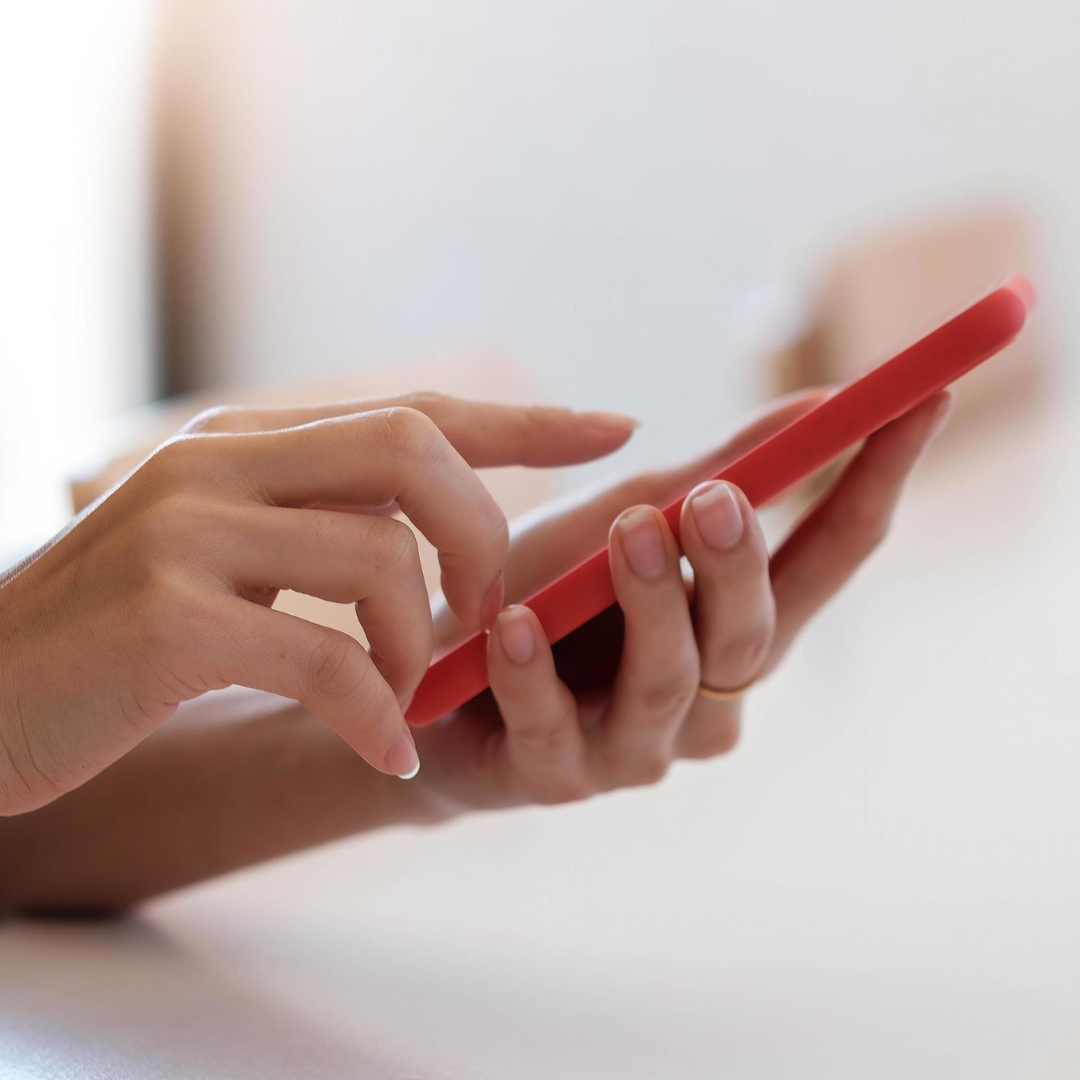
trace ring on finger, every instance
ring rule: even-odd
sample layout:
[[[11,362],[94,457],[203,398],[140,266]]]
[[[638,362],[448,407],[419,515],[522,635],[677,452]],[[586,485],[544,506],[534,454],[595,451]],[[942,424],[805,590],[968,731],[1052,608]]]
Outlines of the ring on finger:
[[[699,683],[698,694],[706,699],[714,701],[732,701],[740,699],[758,680],[756,676],[739,687],[728,689],[715,688],[703,682]]]

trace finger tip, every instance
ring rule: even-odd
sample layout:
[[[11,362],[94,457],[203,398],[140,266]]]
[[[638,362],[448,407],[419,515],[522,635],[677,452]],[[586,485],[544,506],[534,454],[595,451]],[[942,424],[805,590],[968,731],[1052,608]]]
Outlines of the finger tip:
[[[699,485],[689,496],[683,510],[684,531],[683,536],[684,547],[693,546],[697,540],[713,553],[730,553],[741,543],[754,519],[753,511],[741,490],[735,485],[723,480],[714,480]]]
[[[406,724],[402,730],[397,734],[387,751],[384,758],[386,767],[392,774],[404,780],[412,779],[418,774],[420,767],[420,762],[415,743]]]
[[[663,515],[654,507],[648,504],[636,504],[625,508],[618,513],[612,522],[608,534],[609,546],[616,537],[622,537],[638,523],[650,516],[663,519]]]
[[[619,412],[607,410],[588,410],[577,414],[579,420],[589,427],[602,431],[618,433],[625,432],[627,436],[642,426],[642,422],[639,418]]]
[[[614,432],[608,442],[609,452],[616,450],[624,446],[630,441],[640,424],[637,424],[633,427]]]
[[[605,424],[597,427],[589,426],[580,430],[579,434],[583,442],[583,449],[578,458],[582,461],[595,460],[614,453],[627,445],[641,426],[641,422],[627,417],[626,422],[619,424]]]
[[[528,666],[537,655],[543,635],[539,620],[533,611],[524,605],[510,605],[499,612],[489,635],[489,651],[495,651],[517,668]]]

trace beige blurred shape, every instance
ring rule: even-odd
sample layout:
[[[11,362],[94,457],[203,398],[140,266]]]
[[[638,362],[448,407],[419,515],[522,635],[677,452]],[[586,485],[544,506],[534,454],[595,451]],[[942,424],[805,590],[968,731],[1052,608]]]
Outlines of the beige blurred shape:
[[[815,384],[845,382],[892,355],[970,304],[1011,273],[1024,272],[1039,289],[1039,260],[1034,225],[1021,207],[1000,204],[960,210],[894,224],[837,251],[810,306],[810,317],[803,336],[777,350],[772,359],[774,386],[780,393]],[[1004,352],[964,378],[958,389],[958,407],[949,442],[984,429],[993,413],[1036,406],[1046,379],[1045,346],[1036,321]]]
[[[800,309],[787,334],[773,335],[759,355],[766,368],[769,393],[785,393],[808,386],[844,384],[892,356],[968,306],[1014,272],[1024,273],[1039,288],[1042,267],[1033,216],[1020,207],[1002,203],[930,214],[891,224],[838,248],[827,264],[819,286],[795,308]],[[1047,348],[1039,319],[1034,319],[1014,343],[955,385],[956,409],[949,426],[931,448],[924,470],[949,455],[977,450],[998,427],[1019,419],[1019,414],[1045,411],[1049,403]],[[799,514],[836,479],[850,453],[801,486],[789,502],[789,513]]]

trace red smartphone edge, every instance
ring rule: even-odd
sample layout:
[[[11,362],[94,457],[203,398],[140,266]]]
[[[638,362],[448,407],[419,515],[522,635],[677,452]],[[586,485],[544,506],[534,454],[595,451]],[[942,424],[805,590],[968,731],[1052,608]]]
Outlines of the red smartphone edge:
[[[1034,289],[1024,277],[1015,275],[905,350],[844,386],[829,398],[744,454],[714,477],[739,487],[753,506],[758,507],[936,393],[1007,346],[1018,335],[1035,300]],[[523,602],[535,612],[550,642],[555,643],[615,603],[607,546]],[[480,631],[433,663],[423,678],[405,714],[410,724],[420,726],[439,720],[489,687],[486,669],[487,633]],[[662,511],[677,538],[684,495]]]

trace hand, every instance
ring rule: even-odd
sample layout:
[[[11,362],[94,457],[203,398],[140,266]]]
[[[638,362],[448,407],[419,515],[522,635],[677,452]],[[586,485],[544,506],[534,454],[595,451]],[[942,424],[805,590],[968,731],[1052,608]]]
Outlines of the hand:
[[[439,551],[443,589],[462,626],[488,626],[503,603],[507,525],[472,466],[567,464],[609,453],[628,439],[634,422],[613,415],[469,403],[430,394],[299,410],[219,410],[200,416],[45,548],[0,579],[0,814],[33,810],[84,782],[137,744],[187,700],[234,683],[297,699],[381,772],[409,776],[418,762],[402,709],[430,661],[434,631],[412,530],[384,512],[398,506]],[[370,654],[349,636],[270,609],[282,587],[337,601],[353,601],[371,644]]]
[[[715,701],[699,693],[700,686],[733,691],[772,672],[806,622],[835,594],[883,538],[904,482],[926,444],[948,417],[949,396],[943,393],[869,438],[832,490],[770,558],[756,516],[740,492],[724,483],[701,482],[686,501],[681,522],[683,550],[693,570],[693,582],[685,583],[679,569],[679,549],[656,506],[665,506],[697,479],[713,475],[749,448],[817,403],[821,395],[810,394],[781,405],[720,450],[682,469],[623,482],[576,506],[550,513],[515,538],[507,565],[507,596],[527,597],[568,566],[592,553],[607,533],[618,605],[551,648],[531,610],[511,606],[500,614],[488,639],[489,691],[441,723],[414,733],[426,764],[416,794],[426,793],[436,813],[452,814],[460,809],[571,801],[614,788],[656,782],[676,758],[707,758],[730,751],[738,739],[743,698]],[[442,636],[450,643],[466,631],[450,612],[442,613]]]

